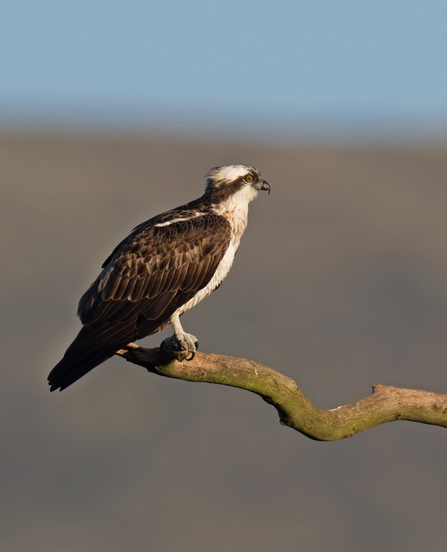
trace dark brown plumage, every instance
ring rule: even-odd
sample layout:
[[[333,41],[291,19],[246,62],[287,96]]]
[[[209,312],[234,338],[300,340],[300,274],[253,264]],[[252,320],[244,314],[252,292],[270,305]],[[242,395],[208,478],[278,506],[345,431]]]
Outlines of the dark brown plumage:
[[[248,185],[254,190],[267,189],[268,184],[263,182],[257,169],[245,166],[235,166],[234,173],[242,173],[238,178],[230,181],[216,178],[224,168],[231,174],[230,167],[213,169],[217,174],[210,173],[206,192],[202,198],[153,218],[141,224],[124,240],[118,245],[102,266],[103,270],[81,299],[79,303],[78,314],[83,327],[60,361],[51,372],[48,378],[51,390],[64,389],[131,342],[160,331],[170,323],[176,328],[176,318],[188,307],[188,303],[197,300],[208,294],[220,284],[230,267],[244,227],[239,234],[233,220],[222,209],[237,191]],[[242,177],[245,173],[252,175],[249,185]],[[231,259],[222,261],[230,248]],[[242,207],[248,207],[248,199],[241,202]],[[213,280],[214,275],[221,272],[222,276]]]

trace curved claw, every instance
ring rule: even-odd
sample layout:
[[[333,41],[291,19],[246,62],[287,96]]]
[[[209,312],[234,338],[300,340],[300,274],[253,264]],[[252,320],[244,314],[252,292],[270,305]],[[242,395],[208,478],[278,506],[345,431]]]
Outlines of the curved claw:
[[[195,351],[191,353],[191,357],[189,358],[184,359],[187,361],[192,361],[195,357],[196,352]]]

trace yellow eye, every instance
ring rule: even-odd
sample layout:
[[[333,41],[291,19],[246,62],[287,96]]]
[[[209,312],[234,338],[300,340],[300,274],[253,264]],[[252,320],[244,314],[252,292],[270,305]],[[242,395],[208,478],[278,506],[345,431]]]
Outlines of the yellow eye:
[[[245,180],[248,182],[252,182],[253,180],[253,176],[249,174],[249,176],[248,174],[245,178]]]

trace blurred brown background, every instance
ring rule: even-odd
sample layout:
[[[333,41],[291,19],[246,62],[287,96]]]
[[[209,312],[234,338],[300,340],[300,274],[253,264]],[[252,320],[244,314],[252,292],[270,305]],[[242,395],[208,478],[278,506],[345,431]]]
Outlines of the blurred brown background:
[[[446,433],[440,428],[400,422],[382,426],[344,441],[318,444],[279,424],[275,410],[248,392],[217,386],[193,384],[156,377],[119,359],[112,359],[63,392],[50,394],[45,379],[81,326],[75,316],[77,302],[112,249],[138,222],[202,195],[205,172],[214,165],[244,163],[257,166],[273,188],[270,196],[262,195],[251,206],[249,225],[232,271],[221,289],[183,317],[184,328],[198,336],[201,350],[254,359],[294,378],[315,405],[329,409],[366,396],[374,383],[447,392],[447,147],[445,143],[362,145],[242,142],[204,138],[176,139],[160,136],[5,132],[0,135],[2,285],[1,289],[2,361],[0,396],[1,550],[19,552],[211,551],[306,552],[444,551],[446,547]],[[171,331],[145,341],[154,347]]]

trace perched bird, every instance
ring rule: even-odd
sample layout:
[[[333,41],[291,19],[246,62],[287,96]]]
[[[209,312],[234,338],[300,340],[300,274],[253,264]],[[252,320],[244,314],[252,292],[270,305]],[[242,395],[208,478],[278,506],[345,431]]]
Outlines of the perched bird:
[[[161,214],[139,225],[113,251],[103,264],[101,273],[79,301],[78,314],[83,326],[61,360],[49,374],[48,379],[51,390],[64,389],[135,340],[154,334],[171,323],[177,343],[186,342],[188,350],[192,355],[196,351],[197,339],[183,330],[178,317],[219,287],[230,270],[242,236],[247,225],[248,205],[257,195],[259,190],[270,190],[270,186],[256,168],[245,165],[231,165],[212,168],[207,175],[206,186],[203,196],[189,203]]]

